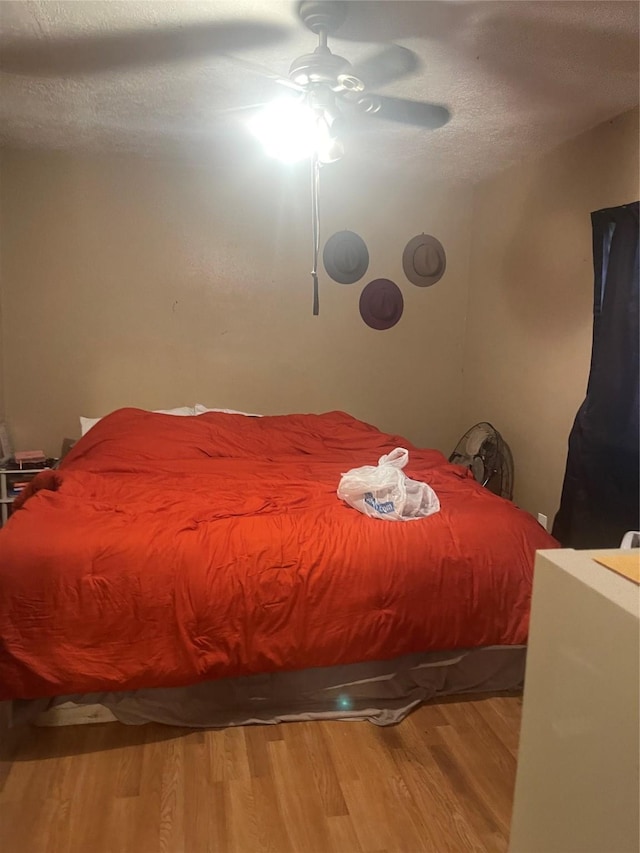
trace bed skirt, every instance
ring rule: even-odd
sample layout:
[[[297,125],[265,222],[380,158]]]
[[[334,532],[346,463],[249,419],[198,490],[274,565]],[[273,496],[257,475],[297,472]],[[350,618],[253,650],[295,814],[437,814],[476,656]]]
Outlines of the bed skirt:
[[[518,691],[523,687],[526,646],[492,646],[475,649],[413,654],[390,660],[217,680],[176,688],[153,688],[131,691],[62,696],[51,699],[15,701],[13,705],[13,722],[33,722],[38,725],[66,725],[114,720],[135,725],[153,722],[179,726],[209,728],[320,719],[366,720],[381,726],[396,724],[418,705],[437,697],[482,692]]]

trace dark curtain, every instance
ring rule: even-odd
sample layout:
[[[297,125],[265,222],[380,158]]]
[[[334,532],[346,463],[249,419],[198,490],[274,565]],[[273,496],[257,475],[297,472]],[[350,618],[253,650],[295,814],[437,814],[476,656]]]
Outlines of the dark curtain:
[[[639,279],[638,256],[639,202],[592,213],[594,273],[595,284],[592,358],[586,398],[578,411],[569,439],[569,449],[560,507],[554,522],[553,534],[565,547],[582,548],[618,547],[625,531],[640,529],[639,506],[640,481],[639,368]]]

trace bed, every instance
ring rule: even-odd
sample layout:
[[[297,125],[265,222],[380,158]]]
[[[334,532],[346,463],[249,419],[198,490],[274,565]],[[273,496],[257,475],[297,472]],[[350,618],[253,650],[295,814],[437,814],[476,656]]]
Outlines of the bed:
[[[62,703],[99,704],[127,723],[155,719],[192,725],[221,725],[327,716],[395,722],[418,702],[440,692],[515,688],[522,682],[534,552],[557,544],[529,514],[482,488],[465,469],[449,464],[437,450],[424,450],[341,412],[256,418],[216,412],[181,418],[134,409],[120,409],[97,422],[76,444],[57,469],[39,474],[30,484],[0,536],[0,698],[38,711]],[[439,513],[406,523],[370,519],[338,500],[335,490],[343,471],[370,463],[399,445],[410,449],[407,475],[430,484],[441,500]]]

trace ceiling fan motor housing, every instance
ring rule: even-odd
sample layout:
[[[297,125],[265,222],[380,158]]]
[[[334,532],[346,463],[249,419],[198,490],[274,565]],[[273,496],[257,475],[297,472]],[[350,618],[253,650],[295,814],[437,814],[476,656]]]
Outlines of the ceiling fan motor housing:
[[[347,11],[347,0],[302,0],[298,4],[297,9],[298,15],[305,27],[317,34],[323,31],[330,34],[334,33],[346,21]]]
[[[328,48],[320,46],[312,53],[303,55],[295,59],[290,67],[289,78],[299,85],[305,86],[311,83],[325,83],[333,86],[337,84],[338,76],[343,74],[351,68],[351,64],[346,59],[331,52]]]

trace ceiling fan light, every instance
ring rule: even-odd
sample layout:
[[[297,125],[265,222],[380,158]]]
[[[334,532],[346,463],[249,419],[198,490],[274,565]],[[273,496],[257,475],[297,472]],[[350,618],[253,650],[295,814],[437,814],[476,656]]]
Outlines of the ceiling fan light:
[[[366,95],[358,100],[357,102],[360,108],[366,113],[371,114],[375,114],[379,112],[381,108],[381,100],[375,95]]]
[[[355,76],[350,74],[339,74],[337,78],[337,91],[342,91],[359,93],[364,91],[365,86],[362,80]]]
[[[268,155],[284,162],[295,162],[313,155],[317,144],[317,118],[313,110],[304,102],[289,99],[270,103],[254,117],[250,123],[250,128],[253,133],[262,143]]]

